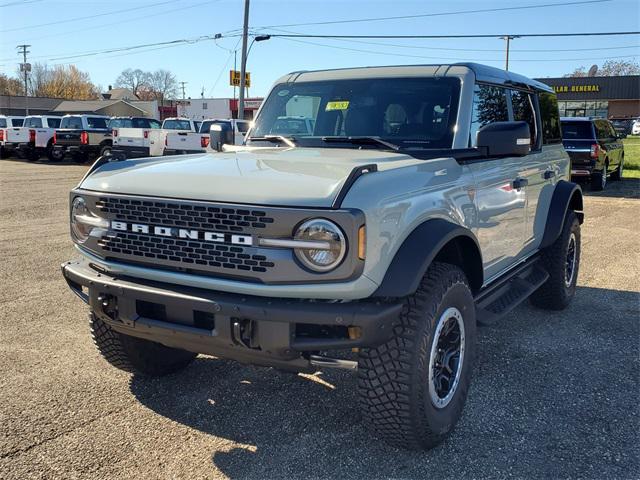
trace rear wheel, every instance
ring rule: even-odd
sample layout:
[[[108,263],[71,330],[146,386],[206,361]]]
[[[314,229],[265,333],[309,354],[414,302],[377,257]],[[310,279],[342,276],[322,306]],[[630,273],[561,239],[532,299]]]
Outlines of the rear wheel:
[[[575,295],[576,286],[579,269],[581,240],[580,229],[580,224],[575,212],[569,211],[566,217],[562,232],[558,239],[551,245],[542,250],[541,263],[549,274],[549,278],[530,298],[532,304],[540,308],[551,310],[561,310],[567,307]]]
[[[436,446],[451,432],[461,415],[470,383],[475,347],[475,308],[473,296],[464,273],[456,266],[435,262],[427,272],[417,292],[407,299],[402,313],[394,329],[394,336],[386,343],[375,348],[362,349],[359,357],[358,384],[360,403],[364,419],[384,440],[393,445],[413,449],[427,449]]]
[[[160,376],[179,371],[186,367],[196,358],[197,354],[183,350],[172,348],[153,342],[118,333],[91,312],[90,317],[90,325],[92,337],[97,348],[101,355],[113,366],[130,373],[140,374],[150,376]]]
[[[624,157],[622,157],[620,161],[620,163],[617,169],[611,175],[611,179],[615,181],[617,181],[622,180],[624,167]]]
[[[110,145],[106,145],[102,147],[100,151],[100,156],[108,156],[112,155],[112,146]]]
[[[62,161],[64,158],[65,154],[64,150],[60,149],[55,149],[53,145],[53,144],[50,143],[47,148],[47,156],[50,161],[55,162]]]
[[[607,181],[607,170],[608,166],[607,163],[602,171],[596,171],[592,172],[591,177],[591,186],[592,190],[597,191],[601,191],[605,189]]]

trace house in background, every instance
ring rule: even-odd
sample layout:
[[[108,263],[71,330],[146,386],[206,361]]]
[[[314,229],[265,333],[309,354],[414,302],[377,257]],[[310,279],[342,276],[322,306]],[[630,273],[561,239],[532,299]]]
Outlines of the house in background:
[[[68,114],[93,114],[109,116],[132,116],[158,118],[159,114],[156,101],[146,102],[139,101],[131,102],[123,100],[64,100],[52,110],[53,114],[61,115]]]
[[[26,105],[29,109],[29,114],[34,115],[44,115],[49,113],[59,105],[63,101],[62,99],[43,97],[28,97]],[[0,115],[10,115],[21,116],[25,115],[25,96],[18,96],[0,95]]]

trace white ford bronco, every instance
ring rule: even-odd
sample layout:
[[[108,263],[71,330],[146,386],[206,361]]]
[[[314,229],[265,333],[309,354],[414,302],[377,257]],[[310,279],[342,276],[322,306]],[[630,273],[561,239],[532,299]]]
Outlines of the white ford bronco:
[[[322,367],[355,369],[363,418],[383,440],[406,448],[430,448],[442,441],[459,419],[470,386],[478,323],[492,323],[528,298],[541,309],[565,309],[575,293],[580,257],[580,226],[583,220],[581,188],[570,182],[570,162],[562,146],[556,97],[550,87],[513,73],[475,64],[449,65],[381,67],[291,73],[278,80],[260,110],[243,146],[225,146],[224,130],[211,129],[211,143],[224,152],[122,161],[113,156],[98,160],[70,195],[71,234],[81,258],[62,265],[63,275],[74,292],[89,304],[92,335],[102,356],[115,367],[137,374],[160,375],[184,369],[199,353],[297,372],[312,372]],[[286,134],[277,120],[286,117],[310,118],[314,131]]]

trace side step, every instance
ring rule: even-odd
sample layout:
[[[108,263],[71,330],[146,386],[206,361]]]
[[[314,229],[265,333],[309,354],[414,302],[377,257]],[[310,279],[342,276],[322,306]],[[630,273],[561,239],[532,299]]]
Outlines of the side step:
[[[528,261],[481,291],[475,298],[477,322],[482,325],[492,325],[525,300],[550,278],[547,272],[536,264],[537,258]]]

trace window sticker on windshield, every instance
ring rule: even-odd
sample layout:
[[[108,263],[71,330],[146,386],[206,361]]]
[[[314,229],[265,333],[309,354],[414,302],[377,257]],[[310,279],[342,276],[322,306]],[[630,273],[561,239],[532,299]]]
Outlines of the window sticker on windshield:
[[[329,101],[326,106],[325,111],[340,110],[347,110],[349,106],[349,101]]]

